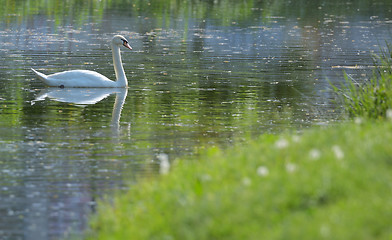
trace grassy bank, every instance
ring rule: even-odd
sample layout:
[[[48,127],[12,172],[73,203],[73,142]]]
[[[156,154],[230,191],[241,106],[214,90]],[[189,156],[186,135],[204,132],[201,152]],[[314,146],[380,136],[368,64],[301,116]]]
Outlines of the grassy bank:
[[[257,139],[223,152],[217,149],[211,149],[198,162],[178,161],[169,174],[133,186],[126,194],[116,196],[112,203],[100,203],[98,214],[92,218],[90,231],[86,239],[278,239],[392,239],[392,230],[390,224],[392,217],[392,149],[389,145],[392,141],[392,121],[378,121],[359,124],[352,123],[321,129],[311,129],[300,136],[292,135],[265,135]]]

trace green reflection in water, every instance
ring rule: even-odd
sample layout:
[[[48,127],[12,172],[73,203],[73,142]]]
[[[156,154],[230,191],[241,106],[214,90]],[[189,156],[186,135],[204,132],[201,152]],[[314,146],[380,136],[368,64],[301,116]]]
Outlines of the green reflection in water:
[[[71,0],[67,1],[55,0],[48,1],[44,0],[35,1],[31,0],[1,0],[0,3],[3,7],[0,10],[0,14],[5,22],[8,23],[16,18],[20,22],[25,21],[26,16],[43,14],[52,17],[57,25],[62,25],[71,20],[75,23],[82,24],[85,20],[94,21],[104,18],[106,12],[114,11],[125,12],[130,16],[135,16],[150,17],[155,19],[160,22],[161,27],[169,27],[174,19],[180,18],[185,19],[191,18],[213,20],[218,24],[225,26],[251,21],[257,21],[261,19],[266,22],[273,22],[275,17],[292,18],[310,20],[317,24],[317,19],[322,19],[325,14],[343,15],[345,16],[368,12],[369,10],[378,16],[389,15],[388,6],[391,5],[390,1],[370,1],[366,0],[328,1],[323,0],[307,1],[296,1],[274,0],[261,1],[251,0],[238,1],[234,0],[204,1],[199,0],[191,1],[165,0],[152,0],[148,1],[140,0],[135,1],[129,0],[91,0],[87,1],[77,0]]]

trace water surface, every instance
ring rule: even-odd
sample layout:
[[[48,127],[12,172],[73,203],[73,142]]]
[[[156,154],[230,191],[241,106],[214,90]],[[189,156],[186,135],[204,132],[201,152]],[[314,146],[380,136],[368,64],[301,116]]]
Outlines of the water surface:
[[[57,239],[86,229],[86,216],[96,208],[96,199],[113,191],[122,189],[137,178],[156,175],[159,170],[158,154],[165,153],[172,160],[180,157],[189,159],[201,148],[213,145],[227,146],[245,136],[280,132],[289,129],[300,131],[313,125],[328,124],[340,118],[333,103],[328,81],[338,83],[343,81],[342,72],[346,71],[354,78],[360,81],[371,74],[372,59],[370,55],[378,52],[385,39],[389,39],[392,20],[390,1],[313,1],[309,4],[281,1],[183,1],[5,1],[0,12],[0,130],[0,239]],[[47,74],[70,69],[96,70],[114,80],[114,74],[108,42],[114,34],[121,34],[129,39],[134,51],[123,50],[122,56],[129,83],[129,89],[70,89],[46,88],[30,71],[31,66]]]

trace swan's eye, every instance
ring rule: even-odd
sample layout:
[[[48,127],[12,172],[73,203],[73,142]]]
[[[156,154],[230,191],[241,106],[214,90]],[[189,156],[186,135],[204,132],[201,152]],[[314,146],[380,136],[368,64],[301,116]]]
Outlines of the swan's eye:
[[[132,47],[129,45],[127,40],[123,39],[120,39],[124,42],[123,43],[122,45],[131,50],[132,50]]]

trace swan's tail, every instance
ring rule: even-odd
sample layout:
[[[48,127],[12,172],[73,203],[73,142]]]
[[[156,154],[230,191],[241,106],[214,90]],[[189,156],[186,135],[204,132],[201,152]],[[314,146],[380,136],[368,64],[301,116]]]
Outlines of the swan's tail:
[[[30,69],[35,73],[37,77],[45,83],[47,82],[47,75],[44,74],[39,72],[32,68]]]

